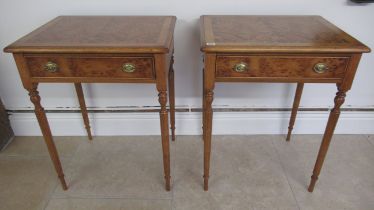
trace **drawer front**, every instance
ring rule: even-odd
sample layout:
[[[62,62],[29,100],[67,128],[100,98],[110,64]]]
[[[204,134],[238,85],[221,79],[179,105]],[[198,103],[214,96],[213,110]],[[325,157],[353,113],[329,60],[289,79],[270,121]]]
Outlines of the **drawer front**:
[[[69,59],[62,57],[55,56],[51,57],[37,57],[29,56],[31,57],[26,57],[26,61],[30,74],[31,77],[72,77],[71,65],[71,61]]]
[[[292,57],[288,56],[287,57],[279,56],[217,56],[216,65],[216,78],[232,78],[255,77],[260,77],[297,78],[321,79],[325,78],[332,79],[340,79],[344,77],[349,59],[348,57],[302,57],[296,56]]]
[[[26,57],[27,64],[32,77],[70,77],[115,78],[138,79],[155,79],[153,57],[70,57],[58,56],[52,57],[45,56],[47,57]]]

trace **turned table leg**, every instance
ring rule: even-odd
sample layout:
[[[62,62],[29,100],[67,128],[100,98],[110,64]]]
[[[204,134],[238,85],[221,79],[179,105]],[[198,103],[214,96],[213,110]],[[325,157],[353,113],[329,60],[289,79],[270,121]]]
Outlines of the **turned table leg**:
[[[158,100],[160,104],[160,118],[161,138],[162,142],[163,162],[164,169],[165,185],[165,189],[169,192],[171,187],[170,164],[170,156],[169,133],[169,126],[168,117],[167,102],[168,98],[167,94],[168,72],[170,66],[166,66],[166,54],[155,54],[156,83],[156,87],[158,92]]]
[[[86,106],[83,92],[82,88],[81,83],[74,83],[75,87],[79,102],[82,116],[83,118],[84,123],[88,136],[89,139],[92,140],[92,136],[89,121],[88,114]]]
[[[34,83],[31,88],[28,89],[31,102],[34,104],[35,109],[35,113],[40,127],[46,144],[51,158],[53,162],[56,171],[60,180],[63,190],[67,190],[68,188],[65,181],[63,172],[61,164],[57,150],[55,145],[53,139],[48,122],[44,109],[41,105],[41,99],[37,90],[38,83]]]
[[[334,100],[335,105],[334,106],[330,113],[328,121],[323,138],[317,158],[316,162],[314,167],[313,174],[311,177],[311,181],[308,190],[309,192],[313,192],[316,182],[321,171],[322,166],[326,156],[336,125],[340,115],[340,108],[344,102],[345,101],[346,91],[341,89],[338,85],[338,91]]]
[[[169,94],[170,115],[170,123],[171,125],[170,130],[171,128],[172,141],[175,141],[175,97],[174,78],[174,70],[173,66],[174,62],[174,56],[172,56],[171,61],[168,78]]]
[[[166,91],[160,91],[159,94],[159,102],[161,106],[160,115],[161,134],[162,140],[163,160],[164,168],[165,180],[166,182],[165,187],[167,191],[170,191],[170,159],[169,142],[168,121],[168,112],[166,107],[167,101],[167,95]]]
[[[286,141],[290,141],[291,134],[293,129],[296,118],[296,117],[298,110],[302,93],[303,91],[304,83],[297,83],[297,86],[295,94],[293,106],[289,123],[288,132],[287,136]]]
[[[212,119],[213,113],[212,108],[213,96],[214,94],[212,90],[206,90],[205,98],[205,102],[204,119],[205,119],[204,126],[204,190],[207,191],[208,189],[208,184],[210,165],[211,147],[212,127]]]
[[[204,72],[204,79],[203,84],[204,88],[203,93],[204,91],[203,104],[204,109],[203,112],[203,126],[204,132],[203,130],[204,146],[204,190],[207,191],[208,189],[208,182],[210,174],[210,166],[211,148],[212,128],[213,112],[212,105],[214,93],[215,79],[214,81],[215,75],[215,64],[216,54],[206,54],[204,60],[205,65]]]
[[[203,136],[202,140],[204,140],[205,136],[204,138],[205,134],[205,124],[204,126],[205,120],[205,106],[206,108],[205,103],[205,92],[204,88],[205,90],[204,79],[204,71],[205,71],[203,68],[203,78],[202,93],[203,98],[202,103],[202,128],[203,132],[202,136]]]

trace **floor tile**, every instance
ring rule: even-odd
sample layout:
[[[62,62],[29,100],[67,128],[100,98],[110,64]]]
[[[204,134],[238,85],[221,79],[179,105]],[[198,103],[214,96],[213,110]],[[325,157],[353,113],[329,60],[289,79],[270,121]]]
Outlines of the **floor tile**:
[[[64,192],[58,187],[53,197],[74,197],[97,198],[115,197],[116,198],[145,198],[149,199],[166,198],[171,198],[171,192],[165,191],[161,141],[160,136],[134,137],[130,137],[96,137],[93,142],[83,141],[72,160],[70,166],[65,172],[69,184],[69,190]]]
[[[0,156],[15,156],[19,155],[26,156],[49,156],[48,152],[47,147],[42,137],[38,136],[39,137],[16,137],[0,154]],[[60,156],[63,157],[71,157],[75,152],[81,141],[88,140],[86,137],[54,137],[55,144]]]
[[[176,162],[174,187],[175,209],[182,209],[195,208],[197,205],[203,209],[219,209],[220,205],[224,209],[237,209],[244,209],[248,207],[251,209],[269,209],[277,207],[279,209],[297,209],[297,205],[280,163],[279,159],[272,143],[272,138],[279,138],[279,136],[272,136],[214,136],[212,142],[211,172],[209,183],[210,184],[208,192],[203,191],[203,180],[202,176],[203,170],[203,143],[200,138],[192,137],[179,138],[176,147]]]
[[[171,200],[167,199],[163,200],[152,200],[130,199],[67,199],[55,198],[50,200],[45,210],[171,210]]]
[[[48,158],[28,158],[6,157],[0,158],[0,209],[3,210],[21,210],[28,209],[32,210],[37,209],[43,209],[49,196],[59,183],[56,173],[50,159]],[[62,160],[62,165],[65,166],[67,161]]]
[[[370,147],[371,146],[364,135],[335,135],[332,140],[324,165],[313,193],[307,191],[321,139],[321,135],[295,135],[291,142],[287,142],[283,140],[274,139],[274,144],[280,156],[281,160],[298,203],[301,209],[374,209],[374,178],[374,153]],[[314,153],[308,152],[308,148],[315,150]]]
[[[228,210],[226,209],[235,210],[252,210],[254,209],[251,203],[251,199],[242,195],[226,195],[218,194],[207,193],[201,194],[198,198],[194,197],[174,198],[173,201],[173,210],[189,210],[193,209],[204,210]]]

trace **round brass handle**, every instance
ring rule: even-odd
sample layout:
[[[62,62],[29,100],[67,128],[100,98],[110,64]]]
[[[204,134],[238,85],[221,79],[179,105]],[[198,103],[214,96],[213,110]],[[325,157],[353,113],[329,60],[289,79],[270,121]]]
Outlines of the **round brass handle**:
[[[59,67],[58,64],[57,64],[53,62],[49,61],[44,65],[44,69],[45,71],[53,73],[58,71]]]
[[[135,71],[136,69],[135,65],[131,63],[126,63],[122,65],[122,71],[124,72],[131,73]]]
[[[246,63],[242,62],[240,63],[239,63],[234,66],[234,70],[237,72],[243,72],[247,70],[248,69],[248,65]]]
[[[317,63],[316,65],[315,63],[314,70],[316,73],[324,73],[329,69],[327,64],[323,63]]]

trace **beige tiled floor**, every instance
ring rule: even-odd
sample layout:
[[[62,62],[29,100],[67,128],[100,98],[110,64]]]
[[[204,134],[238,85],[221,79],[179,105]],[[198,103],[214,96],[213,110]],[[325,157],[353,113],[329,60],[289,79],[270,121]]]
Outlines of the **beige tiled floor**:
[[[165,210],[235,209],[233,210],[249,209],[374,209],[374,136],[360,135],[335,135],[319,180],[313,193],[306,192],[321,139],[321,135],[294,135],[291,142],[285,142],[283,135],[263,135],[261,136],[213,136],[210,187],[208,192],[202,191],[202,155],[203,143],[199,136],[178,136],[176,142],[171,142],[172,178],[173,183],[171,192],[165,192],[164,186],[160,138],[156,136],[140,137],[95,137],[91,143],[85,137],[59,137],[55,139],[61,158],[69,190],[64,192],[60,186],[43,141],[41,137],[17,137],[4,151],[0,152],[0,209],[28,209],[69,210],[73,209],[138,210]]]

